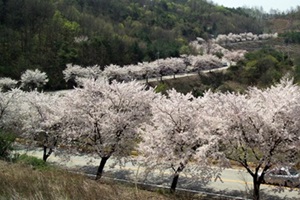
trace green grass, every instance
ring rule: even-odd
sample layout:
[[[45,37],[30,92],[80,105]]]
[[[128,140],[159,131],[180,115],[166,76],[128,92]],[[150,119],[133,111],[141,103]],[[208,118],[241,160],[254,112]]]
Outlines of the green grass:
[[[51,167],[53,167],[46,162],[45,162],[41,159],[37,158],[33,156],[29,156],[25,154],[24,154],[17,156],[14,158],[15,162],[29,166],[33,168],[33,169],[44,170],[50,170]]]

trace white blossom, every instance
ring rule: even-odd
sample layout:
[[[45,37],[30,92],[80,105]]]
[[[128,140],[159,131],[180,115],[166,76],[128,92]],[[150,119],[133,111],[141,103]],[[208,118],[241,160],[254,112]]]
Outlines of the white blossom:
[[[5,95],[11,94],[10,99],[7,110],[4,110],[5,115],[2,121],[4,127],[8,127],[13,126],[15,131],[19,132],[21,137],[25,137],[34,145],[36,141],[42,145],[43,145],[44,153],[43,159],[46,161],[53,151],[57,144],[57,140],[61,137],[60,127],[61,129],[61,119],[63,116],[65,106],[63,106],[62,102],[62,98],[55,94],[57,93],[45,93],[36,91],[25,92],[18,90],[13,90]]]
[[[21,86],[22,88],[26,88],[30,90],[32,90],[36,88],[39,88],[43,86],[49,81],[45,72],[42,72],[38,69],[33,70],[35,71],[31,70],[26,70],[21,76]]]
[[[119,83],[113,80],[111,84],[106,80],[102,79],[93,80],[89,79],[85,79],[81,88],[77,88],[71,92],[66,96],[67,112],[63,121],[64,127],[64,136],[69,142],[76,141],[78,142],[77,146],[84,146],[88,147],[100,156],[105,165],[106,160],[113,156],[116,158],[121,157],[128,156],[138,142],[138,136],[137,129],[140,123],[149,118],[149,104],[153,99],[155,95],[153,89],[146,90],[144,85],[134,81],[126,83]],[[102,172],[104,165],[99,165],[98,177],[101,177]]]
[[[199,72],[199,71],[212,69],[222,67],[222,60],[215,56],[214,55],[206,54],[207,55],[193,56],[189,56],[186,58],[190,61],[189,62],[191,65],[187,67],[186,71],[189,72]]]
[[[238,162],[248,171],[253,178],[254,192],[254,197],[259,196],[259,187],[263,180],[264,175],[267,170],[273,166],[282,164],[287,165],[297,162],[297,152],[299,152],[300,131],[300,118],[299,114],[300,110],[300,91],[299,86],[293,85],[292,81],[282,80],[279,84],[263,90],[254,87],[249,89],[245,95],[228,93],[226,94],[216,93],[212,99],[211,104],[219,107],[219,114],[223,115],[223,118],[227,120],[227,130],[223,136],[222,144],[226,154],[230,159]]]
[[[20,130],[20,121],[21,119],[18,114],[20,109],[20,100],[23,95],[24,92],[18,89],[12,89],[12,90],[5,92],[1,92],[0,90],[0,128],[3,129],[8,129],[8,130],[12,129],[17,132]]]
[[[102,72],[99,66],[96,65],[94,66],[84,68],[78,65],[67,64],[67,66],[65,70],[63,72],[65,81],[73,80],[77,82],[78,80],[76,79],[81,78],[87,78],[96,79],[102,76]]]
[[[228,35],[221,34],[216,37],[215,42],[220,44],[233,43],[249,41],[255,41],[259,39],[264,40],[275,38],[279,37],[278,36],[278,33],[273,33],[275,34],[270,33],[270,34],[265,33],[257,35],[250,32],[246,33],[242,33],[238,34],[229,33]]]
[[[5,91],[10,89],[15,88],[18,82],[18,81],[12,79],[7,77],[2,77],[4,78],[0,78],[0,92],[2,89],[2,91],[4,90]]]
[[[87,36],[81,35],[83,36],[75,37],[74,39],[75,43],[79,43],[88,41],[89,37],[88,39],[88,36]]]
[[[194,163],[190,167],[199,172],[199,176],[201,177],[204,184],[208,182],[216,171],[212,169],[207,158],[212,156],[216,150],[214,146],[217,142],[216,135],[218,133],[219,127],[222,127],[222,121],[212,116],[212,112],[204,106],[207,103],[205,99],[196,99],[190,94],[185,95],[178,93],[174,90],[168,92],[167,96],[161,96],[153,101],[152,106],[152,120],[144,125],[141,129],[143,141],[139,144],[139,149],[143,156],[144,160],[150,168],[153,167],[157,168],[159,167],[173,169],[174,177],[171,189],[175,190],[176,186],[176,178],[187,167],[192,159]]]

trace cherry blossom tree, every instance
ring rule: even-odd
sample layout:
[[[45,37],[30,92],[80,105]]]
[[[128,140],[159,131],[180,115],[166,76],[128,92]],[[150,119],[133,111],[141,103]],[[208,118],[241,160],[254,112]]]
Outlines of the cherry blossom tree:
[[[16,87],[16,86],[18,82],[18,81],[12,79],[7,77],[2,77],[4,78],[0,78],[0,91],[4,91],[4,92]]]
[[[187,67],[187,72],[199,72],[203,70],[207,70],[217,68],[219,68],[223,66],[222,64],[222,60],[217,57],[213,55],[207,54],[204,55],[200,56],[190,56],[187,58],[191,61],[188,61],[192,64],[191,65]]]
[[[23,92],[17,89],[13,89],[6,92],[4,92],[0,90],[0,157],[3,158],[8,158],[12,149],[12,144],[14,141],[15,137],[11,137],[11,135],[6,133],[11,133],[16,134],[18,125],[14,122],[17,122],[17,119],[14,114],[13,114],[15,110],[14,108],[15,102],[18,97],[19,92]]]
[[[212,168],[209,158],[214,159],[217,154],[217,147],[220,131],[223,126],[223,121],[212,115],[214,109],[206,109],[205,104],[207,104],[206,97],[200,99],[196,99],[190,94],[185,95],[177,92],[171,89],[166,96],[161,96],[153,101],[152,106],[152,119],[141,128],[142,133],[142,141],[138,147],[148,165],[153,168],[161,167],[166,168],[173,169],[173,178],[170,190],[175,191],[180,174],[184,171],[189,163],[193,160],[195,162],[189,167],[193,169],[193,173],[197,172],[202,179],[203,183],[207,183],[218,170]]]
[[[26,70],[21,76],[21,87],[28,90],[38,89],[45,85],[48,81],[49,81],[45,72],[41,72],[40,70],[36,69],[34,70]]]
[[[24,92],[23,96],[20,100],[23,102],[19,102],[19,119],[22,123],[22,136],[29,139],[32,141],[36,140],[42,144],[43,148],[43,159],[45,163],[48,158],[53,152],[58,143],[58,141],[61,137],[61,131],[62,127],[61,121],[64,115],[64,98],[60,96],[56,93],[45,93],[36,91]]]
[[[120,82],[125,81],[127,82],[133,79],[128,73],[128,70],[125,68],[121,67],[117,65],[112,64],[110,65],[105,67],[103,73],[104,76],[110,81],[115,80]]]
[[[36,140],[43,145],[43,160],[46,161],[53,151],[57,144],[58,139],[61,137],[61,119],[64,113],[63,98],[53,93],[42,93],[35,90],[33,91],[27,92],[17,89],[12,90],[1,94],[0,99],[0,128],[3,129],[12,131],[28,139],[30,145],[34,144]]]
[[[229,51],[225,53],[224,54],[224,58],[228,61],[232,63],[233,62],[237,62],[243,59],[244,59],[244,55],[248,52],[245,50],[238,50],[234,51]]]
[[[94,151],[100,156],[101,160],[97,173],[96,179],[101,178],[104,166],[109,158],[113,155],[116,159],[128,156],[137,144],[138,136],[137,129],[140,123],[146,120],[150,114],[150,102],[156,97],[153,89],[146,90],[144,85],[134,81],[126,83],[119,83],[113,80],[111,84],[106,80],[100,79],[95,80],[87,79],[82,81],[82,88],[77,88],[66,95],[67,108],[66,117],[63,121],[65,137],[69,143],[76,142],[76,146],[84,147]]]
[[[187,73],[216,68],[222,67],[222,60],[215,56],[210,54],[206,54],[201,56],[183,56],[179,58],[169,58],[159,59],[151,62],[147,62],[139,63],[136,65],[130,65],[120,66],[112,64],[104,67],[104,69],[102,72],[99,66],[88,67],[84,68],[80,66],[68,64],[66,69],[63,72],[65,81],[75,82],[76,84],[80,84],[79,81],[82,78],[88,78],[97,79],[100,77],[105,77],[110,81],[115,80],[119,82],[123,81],[128,82],[133,80],[137,80],[146,79],[146,83],[148,80],[148,78],[159,77],[162,79],[162,76],[171,75],[175,78],[175,75],[181,73]],[[212,52],[215,53],[218,51],[223,50],[230,53],[231,52],[217,44],[213,44],[212,48]],[[239,53],[234,54],[236,59],[242,59],[241,52],[237,52]],[[230,55],[226,56],[231,58],[234,56]]]
[[[190,72],[198,71],[222,67],[222,63],[230,63],[230,65],[234,65],[238,61],[243,59],[246,52],[245,50],[230,50],[225,48],[220,45],[221,44],[229,42],[236,42],[244,40],[255,40],[248,37],[254,37],[252,33],[236,34],[232,34],[226,35],[220,35],[215,39],[207,41],[203,41],[199,42],[199,40],[193,42],[192,44],[198,51],[204,54],[201,56],[189,56],[191,61],[191,65],[187,68],[189,73]]]
[[[153,62],[145,62],[141,63],[141,69],[145,72],[142,74],[146,74],[145,75],[146,82],[148,82],[148,78],[152,78],[156,76],[156,74],[157,74],[155,70],[156,70],[155,67],[153,67],[153,63]],[[154,65],[155,66],[156,66],[158,65]]]
[[[226,134],[223,135],[223,144],[225,152],[228,158],[237,162],[242,165],[253,178],[253,199],[260,199],[259,191],[261,183],[263,182],[266,171],[275,165],[296,163],[295,153],[299,152],[300,130],[300,90],[299,86],[293,85],[291,81],[285,80],[276,85],[266,89],[250,88],[246,95],[236,94],[225,94],[217,93],[211,101],[212,105],[219,105],[224,118],[228,122]]]
[[[128,71],[128,75],[130,76],[132,80],[139,80],[146,79],[147,73],[146,69],[142,63],[140,63],[136,65],[127,65],[123,67]]]
[[[78,65],[67,64],[67,66],[65,70],[63,72],[65,81],[67,82],[69,81],[73,82],[77,82],[78,80],[78,78],[87,78],[96,79],[102,76],[102,72],[99,66],[96,65],[94,66],[84,68]]]
[[[186,68],[186,65],[183,59],[181,58],[167,58],[163,59],[159,59],[155,61],[157,65],[157,70],[156,68],[157,73],[161,76],[169,75],[173,75],[175,79],[175,76],[176,74],[185,72]]]
[[[20,129],[19,118],[17,114],[19,110],[18,107],[19,103],[19,99],[21,99],[23,93],[24,92],[18,89],[12,89],[12,90],[5,92],[1,92],[0,90],[0,129],[6,129],[11,130],[13,127],[16,132]]]

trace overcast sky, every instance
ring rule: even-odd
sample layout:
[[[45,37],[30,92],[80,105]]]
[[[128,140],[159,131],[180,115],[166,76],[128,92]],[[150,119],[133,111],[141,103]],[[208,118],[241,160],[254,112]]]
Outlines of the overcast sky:
[[[271,8],[272,9],[278,10],[282,12],[282,11],[286,12],[285,11],[291,10],[291,8],[295,8],[298,6],[300,6],[300,0],[210,0],[213,2],[219,5],[223,5],[226,7],[244,7],[242,6],[251,7],[263,7],[264,11],[269,12]]]

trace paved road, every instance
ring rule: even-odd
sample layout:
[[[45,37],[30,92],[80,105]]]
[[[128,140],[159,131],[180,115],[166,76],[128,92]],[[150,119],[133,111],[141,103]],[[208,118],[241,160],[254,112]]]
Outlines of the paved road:
[[[149,77],[148,82],[153,82],[160,81],[161,79],[163,80],[174,79],[174,75],[168,75],[161,77],[150,78]],[[222,67],[208,70],[203,70],[200,72],[205,73],[221,71],[225,70],[229,68],[227,65],[226,67]],[[185,77],[198,75],[198,72],[194,72],[194,73],[177,74],[175,75],[176,79],[179,78]],[[142,80],[137,80],[140,82],[146,83],[146,80],[144,79]]]
[[[252,188],[252,179],[245,171],[237,169],[225,169],[221,175],[221,180],[213,180],[206,185],[203,185],[189,174],[181,174],[177,187],[187,190],[198,191],[206,193],[215,193],[232,197],[239,197],[246,198],[250,188]],[[146,178],[145,173],[145,168],[133,165],[128,161],[124,167],[117,166],[110,168],[113,163],[113,159],[109,159],[105,168],[104,175],[113,178],[117,178],[123,180],[128,180],[132,182],[137,182],[145,184],[150,184],[169,187],[172,179],[172,172],[164,171],[153,170]],[[89,174],[95,174],[101,159],[85,155],[75,155],[68,158],[65,158],[60,155],[51,155],[48,159],[48,161],[68,168],[83,171]],[[285,190],[279,193],[272,191],[278,187],[267,185],[262,185],[261,191],[267,195],[264,199],[300,199],[300,195],[299,190],[289,191],[289,188],[282,188]],[[29,156],[30,155],[42,158],[42,151],[30,150],[32,151],[26,151]],[[23,150],[18,153],[24,153],[25,151]]]

